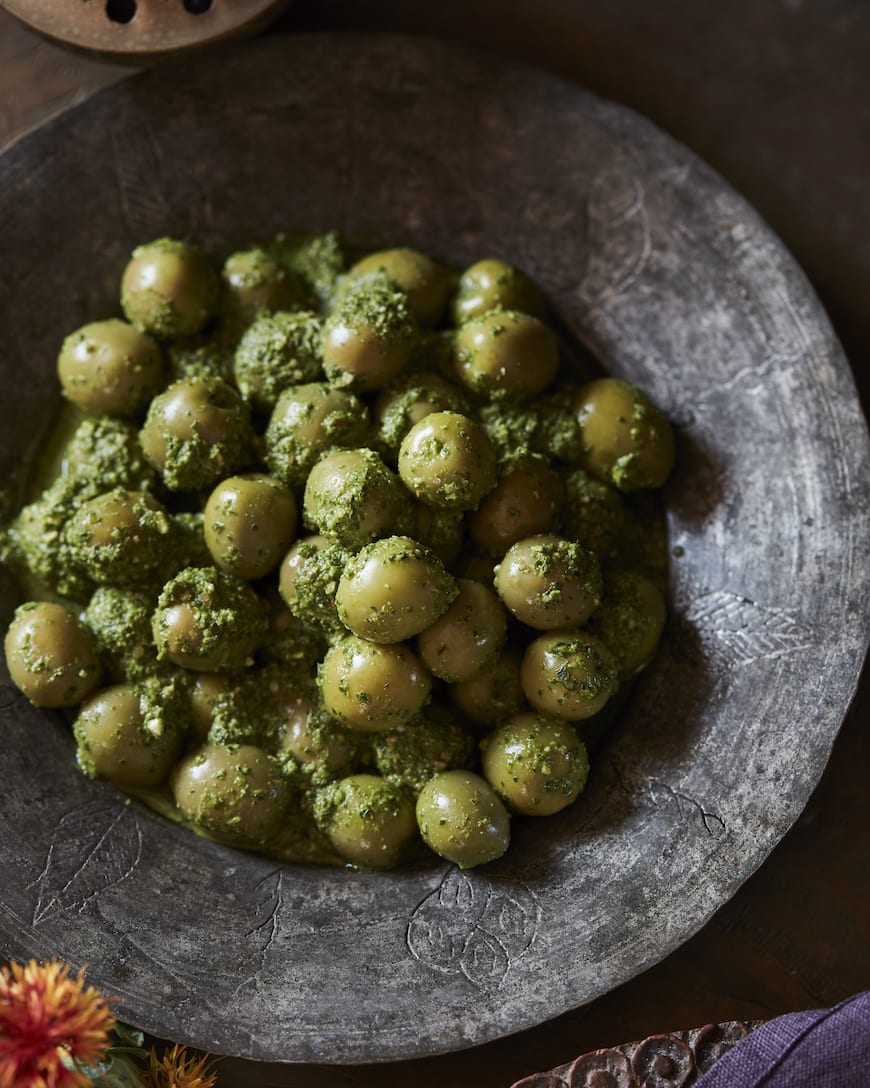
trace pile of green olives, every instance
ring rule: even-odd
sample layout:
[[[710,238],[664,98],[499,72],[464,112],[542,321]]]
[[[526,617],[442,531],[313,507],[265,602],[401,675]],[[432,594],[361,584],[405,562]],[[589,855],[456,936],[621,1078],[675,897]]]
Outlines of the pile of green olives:
[[[674,438],[667,419],[642,391],[624,381],[583,371],[550,320],[541,291],[523,271],[490,257],[459,271],[409,247],[357,252],[334,235],[284,237],[228,255],[222,265],[187,240],[164,238],[137,247],[121,275],[119,313],[89,322],[61,341],[57,368],[64,399],[47,486],[35,491],[0,536],[3,560],[19,574],[25,597],[5,635],[6,662],[13,683],[35,706],[59,709],[70,721],[79,766],[218,841],[295,861],[385,869],[432,852],[466,869],[503,856],[515,820],[556,814],[578,799],[590,774],[586,740],[609,718],[617,696],[653,658],[665,623],[663,521],[656,496],[674,466]]]

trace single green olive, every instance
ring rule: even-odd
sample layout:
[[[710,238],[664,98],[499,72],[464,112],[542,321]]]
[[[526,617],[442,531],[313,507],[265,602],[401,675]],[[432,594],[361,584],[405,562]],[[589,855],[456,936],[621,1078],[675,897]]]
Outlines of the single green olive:
[[[339,581],[351,553],[340,544],[323,536],[315,535],[302,538],[291,547],[282,561],[279,573],[279,592],[292,615],[329,638],[346,634],[346,627],[338,617],[335,598]]]
[[[153,637],[158,648],[158,659],[198,672],[220,672],[246,666],[258,646],[265,640],[268,622],[266,604],[241,578],[212,567],[191,568],[182,571],[166,584],[160,594],[152,620]]]
[[[265,751],[254,745],[223,745],[206,744],[184,757],[173,773],[171,782],[175,803],[184,817],[219,838],[240,846],[263,846],[280,832],[288,806],[288,788],[275,763]]]
[[[569,723],[532,712],[525,712],[511,716],[482,742],[482,765],[484,776],[496,792],[513,810],[528,815],[552,815],[573,803],[585,786],[588,775],[589,765],[586,749]]]
[[[416,815],[421,835],[424,841],[435,853],[465,869],[496,860],[506,852],[510,838],[510,822],[508,812],[489,784],[479,776],[466,770],[451,770],[435,776],[426,783],[417,798]]]
[[[96,587],[81,618],[85,625],[94,636],[99,653],[108,675],[114,682],[139,681],[162,671],[158,662],[151,631],[151,616],[153,605],[150,594],[131,591],[112,586],[104,585]]]
[[[599,563],[594,553],[571,541],[549,534],[543,534],[526,538],[511,545],[495,571],[495,588],[506,606],[520,622],[541,630],[551,630],[582,625],[599,605],[604,590]]]
[[[476,726],[491,726],[503,718],[523,708],[526,704],[524,693],[520,682],[520,672],[523,654],[518,647],[507,645],[492,663],[484,666],[469,679],[451,684],[449,691],[451,703],[458,712]]]
[[[152,681],[141,684],[124,683],[98,691],[83,702],[73,727],[79,764],[88,776],[107,780],[122,788],[143,789],[157,787],[167,777],[179,753],[183,738],[182,716],[174,698],[162,698],[158,687]]]
[[[626,381],[610,378],[601,378],[588,383],[578,391],[575,402],[576,415],[580,425],[584,452],[582,467],[596,478],[625,492],[664,486],[674,464],[675,448],[673,432],[666,417],[641,390]]]
[[[335,451],[322,457],[309,473],[303,497],[303,521],[308,528],[335,539],[348,548],[357,549],[388,533],[396,532],[410,517],[410,502],[398,478],[383,462],[377,452],[367,449]]]
[[[183,379],[174,383],[152,401],[140,434],[141,446],[148,461],[160,474],[169,490],[195,490],[211,486],[218,480],[243,466],[249,460],[252,433],[248,409],[235,390],[219,379]]]
[[[227,478],[214,489],[206,502],[204,528],[205,542],[216,565],[246,580],[254,580],[266,575],[280,563],[295,535],[297,522],[296,504],[293,494],[277,480],[263,473]]]
[[[395,643],[410,639],[428,627],[444,613],[457,593],[454,580],[441,563],[427,548],[407,536],[389,536],[364,547],[346,565],[337,589],[336,602],[339,617],[350,630],[361,637],[379,643]]]
[[[278,311],[259,314],[242,335],[234,355],[233,373],[237,386],[243,397],[261,411],[271,411],[284,391],[304,383],[312,383],[322,377],[322,329],[319,317],[307,311],[293,312]]]
[[[457,595],[447,610],[417,637],[417,650],[423,662],[432,674],[450,684],[470,679],[495,660],[507,637],[507,618],[505,610],[492,590],[479,582],[467,579],[460,579],[456,581]]]
[[[406,722],[423,707],[430,695],[431,678],[413,651],[403,644],[382,645],[351,635],[333,643],[318,670],[318,680],[325,710],[347,728],[364,732],[378,732],[396,728]]]
[[[611,571],[605,580],[603,601],[588,623],[588,630],[599,638],[612,652],[618,665],[620,679],[627,680],[651,661],[657,649],[666,620],[666,607],[662,595],[651,580],[637,571]]]
[[[118,318],[87,324],[65,338],[57,362],[58,374],[64,394],[71,402],[84,411],[116,416],[133,416],[159,391],[163,377],[164,363],[160,348],[152,337]]]
[[[193,739],[200,743],[204,742],[211,727],[215,707],[229,689],[229,679],[225,674],[207,673],[198,673],[194,677],[189,691],[190,729]]]
[[[392,455],[396,455],[403,439],[409,430],[427,416],[435,412],[448,411],[467,413],[470,407],[466,394],[455,385],[434,371],[416,371],[410,374],[402,375],[379,392],[374,409],[374,419],[381,443]]]
[[[520,400],[540,393],[553,382],[558,368],[558,345],[554,334],[548,326],[531,315],[517,311],[493,311],[467,322],[455,333],[456,374],[460,381],[474,392],[487,397]]]
[[[474,510],[496,483],[496,456],[491,444],[480,426],[467,416],[455,412],[446,411],[429,414],[409,431],[401,443],[398,461],[398,473],[408,489],[421,500],[434,506],[457,510]]]
[[[565,497],[563,516],[563,534],[598,554],[601,559],[615,559],[624,545],[623,539],[626,527],[626,511],[623,498],[616,488],[592,477],[582,469],[575,469],[564,475]]]
[[[286,389],[277,401],[265,433],[266,460],[271,472],[288,486],[298,487],[304,484],[309,473],[320,457],[332,447],[354,447],[364,445],[369,425],[368,408],[355,395],[323,383],[310,383]]]
[[[320,823],[337,853],[349,863],[363,868],[378,869],[394,868],[399,861],[403,851],[417,833],[413,801],[408,793],[378,776],[371,774],[354,774],[329,786],[318,801],[316,810]]]
[[[572,629],[547,633],[540,636],[527,647],[521,666],[521,682],[524,694],[533,707],[545,714],[569,721],[584,720],[601,710],[617,690],[618,667],[612,653],[597,637]]]
[[[325,322],[323,344],[323,364],[326,375],[334,385],[349,386],[358,391],[369,391],[381,388],[407,368],[412,356],[417,332],[417,326],[405,295],[380,281],[372,282],[365,279],[344,291],[337,307]]]
[[[444,311],[450,288],[448,272],[426,255],[410,248],[396,248],[371,253],[352,266],[348,273],[348,278],[354,280],[384,276],[406,296],[409,308],[416,319],[422,325],[433,326],[438,323]]]
[[[278,742],[280,750],[287,752],[311,775],[312,782],[316,785],[321,785],[347,775],[352,768],[358,747],[353,736],[319,711],[314,695],[302,694],[286,704],[282,714]]]
[[[121,284],[121,305],[128,320],[137,327],[161,339],[173,339],[198,333],[216,313],[221,286],[218,277],[203,252],[187,243],[169,238],[163,238],[136,248],[123,273]]]
[[[75,706],[95,688],[100,680],[102,671],[94,638],[69,609],[60,604],[47,602],[29,602],[18,607],[6,634],[4,646],[7,667],[14,685],[36,706],[53,708]]]
[[[299,309],[305,306],[307,293],[301,279],[289,269],[281,265],[261,248],[256,247],[231,254],[225,261],[221,275],[226,303],[230,313],[248,325],[261,310],[278,311]]]
[[[564,489],[560,475],[542,458],[535,457],[509,464],[490,493],[485,496],[477,510],[471,515],[469,526],[472,539],[483,550],[492,556],[502,556],[511,545],[524,538],[539,534],[554,532],[558,527],[564,500]]]
[[[531,279],[518,269],[499,259],[487,258],[473,264],[462,273],[452,305],[452,314],[455,325],[461,325],[494,310],[507,310],[525,312],[539,317],[543,315],[544,305],[541,294]]]
[[[433,704],[401,728],[376,734],[371,740],[375,765],[379,773],[389,781],[410,791],[416,796],[430,778],[446,770],[471,767],[476,750],[475,738],[446,708]]]
[[[64,527],[63,536],[70,560],[80,571],[99,584],[134,588],[148,586],[166,560],[172,545],[172,519],[161,503],[148,493],[115,489],[85,502],[78,508]]]

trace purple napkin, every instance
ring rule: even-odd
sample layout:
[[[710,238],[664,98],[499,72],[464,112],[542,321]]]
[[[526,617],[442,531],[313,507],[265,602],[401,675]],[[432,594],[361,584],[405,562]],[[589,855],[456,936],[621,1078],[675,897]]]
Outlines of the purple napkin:
[[[695,1083],[694,1088],[856,1088],[870,1084],[870,990],[851,997],[833,1008],[786,1015],[761,1026],[719,1059],[713,1067]]]

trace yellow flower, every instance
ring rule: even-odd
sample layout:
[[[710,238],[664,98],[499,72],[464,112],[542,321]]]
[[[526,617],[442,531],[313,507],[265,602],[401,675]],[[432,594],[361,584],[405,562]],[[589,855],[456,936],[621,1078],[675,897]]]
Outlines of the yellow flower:
[[[216,1074],[212,1068],[217,1059],[208,1055],[196,1056],[188,1053],[186,1047],[175,1044],[160,1055],[152,1047],[149,1067],[144,1076],[145,1088],[213,1088],[216,1081]]]
[[[94,988],[84,984],[84,969],[71,978],[69,965],[53,961],[43,965],[32,960],[25,967],[13,962],[8,968],[0,968],[0,1088],[84,1088],[92,1083],[90,1079],[76,1069],[65,1066],[62,1056],[66,1054],[73,1064],[90,1065],[97,1063],[109,1045],[109,1034],[115,1022],[105,998]]]

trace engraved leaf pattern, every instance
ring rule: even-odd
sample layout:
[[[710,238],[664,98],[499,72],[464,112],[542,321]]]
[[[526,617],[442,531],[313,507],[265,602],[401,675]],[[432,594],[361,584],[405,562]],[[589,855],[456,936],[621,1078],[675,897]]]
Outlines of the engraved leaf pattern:
[[[439,971],[464,974],[472,983],[482,988],[495,988],[502,982],[513,960],[527,951],[533,941],[540,919],[540,910],[535,896],[527,889],[515,887],[509,895],[495,889],[484,879],[451,868],[436,889],[418,905],[408,925],[406,942],[413,957]]]
[[[32,919],[35,926],[54,913],[78,910],[108,888],[121,882],[132,873],[139,861],[142,846],[141,831],[134,811],[125,805],[96,798],[77,806],[60,819],[53,830],[44,869],[35,882],[39,894]]]
[[[729,666],[740,666],[798,651],[812,644],[812,632],[785,610],[766,606],[729,591],[718,590],[697,598],[687,610],[684,620],[695,630],[705,652],[724,656]]]

